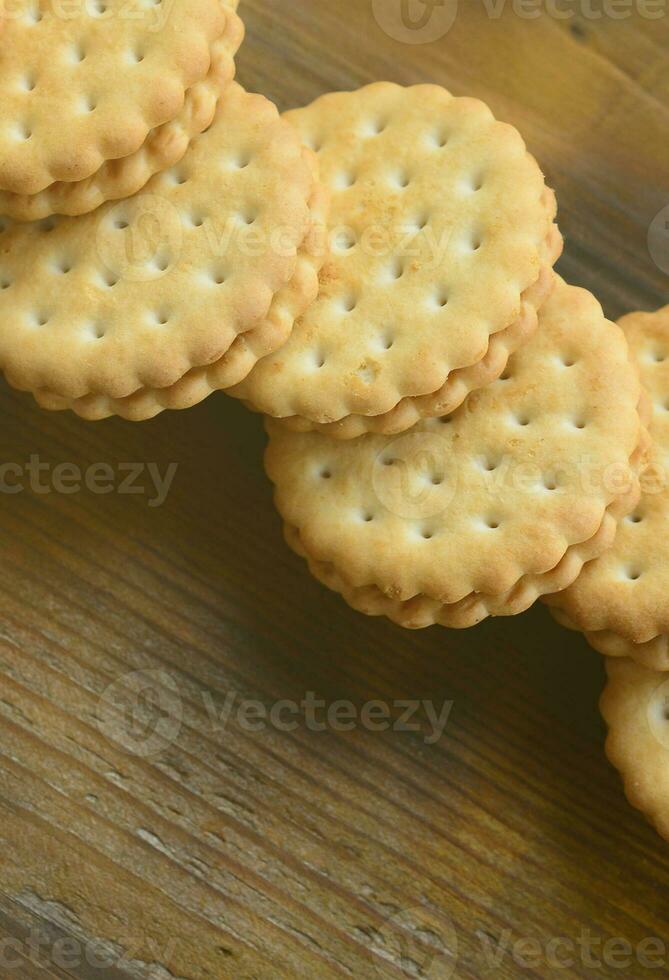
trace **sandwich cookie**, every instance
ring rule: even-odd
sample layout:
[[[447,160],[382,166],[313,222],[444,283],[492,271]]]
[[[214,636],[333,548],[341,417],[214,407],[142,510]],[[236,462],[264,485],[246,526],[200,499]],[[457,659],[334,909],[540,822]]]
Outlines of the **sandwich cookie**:
[[[537,311],[553,287],[552,267],[563,244],[554,222],[557,203],[516,129],[496,121],[485,104],[469,98],[456,98],[439,86],[425,85],[408,88],[380,82],[355,92],[327,95],[286,117],[318,155],[322,179],[332,191],[330,230],[332,256],[322,270],[319,297],[302,317],[285,346],[261,363],[242,384],[229,393],[297,430],[315,429],[343,440],[371,431],[386,434],[402,432],[423,417],[444,416],[459,406],[470,391],[484,386],[502,374],[510,353],[529,338],[537,326]]]
[[[190,140],[211,123],[219,96],[234,76],[234,57],[243,39],[243,25],[231,6],[218,0],[176,1],[149,6],[129,4],[124,0],[69,5],[67,11],[48,3],[39,6],[19,0],[7,17],[0,60],[3,100],[0,109],[0,215],[31,222],[56,213],[73,215],[85,213],[105,202],[135,193],[156,173],[180,161]]]
[[[669,675],[649,669],[627,659],[618,658],[607,660],[608,682],[602,697],[600,707],[609,730],[606,746],[607,756],[622,776],[627,797],[631,805],[643,812],[663,838],[669,841]]]
[[[34,224],[5,223],[0,235],[0,364],[10,384],[31,393],[47,408],[71,408],[87,419],[116,414],[135,420],[150,418],[165,408],[188,408],[216,389],[239,382],[272,343],[280,342],[316,292],[323,254],[312,247],[315,216],[326,206],[315,179],[315,162],[292,129],[263,96],[249,95],[234,81],[209,130],[193,141],[180,165],[154,177],[141,194],[78,218],[56,217]]]
[[[469,627],[492,615],[513,615],[526,610],[539,596],[565,588],[576,579],[584,565],[612,545],[618,521],[636,505],[639,497],[638,472],[647,443],[639,413],[641,386],[622,331],[606,320],[598,303],[589,293],[558,280],[555,291],[541,311],[539,331],[511,358],[502,378],[470,396],[457,411],[442,419],[424,420],[398,438],[369,434],[352,441],[335,440],[316,432],[296,432],[270,419],[266,469],[276,488],[276,501],[291,546],[306,558],[313,573],[357,609],[371,615],[384,615],[408,629],[438,624],[459,628]]]
[[[643,494],[638,506],[622,523],[613,548],[598,560],[588,565],[579,579],[571,588],[549,600],[557,620],[567,627],[582,631],[594,649],[610,657],[629,657],[654,670],[669,670],[669,437],[669,310],[669,305],[655,313],[633,313],[621,319],[620,325],[626,335],[652,406],[652,415],[649,425],[652,446],[648,463],[641,480]]]

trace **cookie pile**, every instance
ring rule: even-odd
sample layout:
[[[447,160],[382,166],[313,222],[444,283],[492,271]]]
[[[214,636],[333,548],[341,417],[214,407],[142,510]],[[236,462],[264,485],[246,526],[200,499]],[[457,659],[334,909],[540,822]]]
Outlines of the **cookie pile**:
[[[318,179],[316,156],[266,98],[245,92],[234,80],[234,57],[243,36],[242,22],[229,0],[174,0],[169,4],[135,5],[119,0],[83,4],[65,18],[59,5],[19,1],[4,24],[0,82],[9,95],[0,108],[0,364],[9,384],[31,393],[44,408],[69,408],[91,420],[115,414],[134,420],[148,419],[166,408],[188,408],[216,390],[239,384],[257,361],[286,340],[295,320],[318,294],[318,270],[326,257],[317,233],[327,214],[328,196]]]
[[[595,297],[560,280],[552,270],[563,244],[555,223],[555,198],[516,130],[495,120],[486,105],[428,85],[408,89],[382,82],[352,93],[334,93],[286,116],[318,156],[321,176],[333,195],[329,223],[332,252],[322,268],[319,296],[297,322],[287,343],[259,362],[231,394],[269,417],[266,464],[290,546],[306,559],[313,574],[364,614],[384,615],[408,629],[440,624],[461,629],[488,617],[521,613],[541,597],[570,587],[584,566],[611,547],[619,522],[636,506],[647,438],[642,421],[647,408],[623,332],[606,320]]]
[[[609,657],[629,657],[651,670],[669,671],[669,537],[666,532],[669,525],[669,484],[667,480],[667,464],[669,460],[669,306],[655,313],[632,313],[620,321],[649,399],[649,432],[652,444],[642,479],[642,495],[638,504],[621,524],[614,546],[600,559],[589,564],[578,581],[565,591],[548,599],[555,617],[565,626],[582,631],[595,649]]]
[[[191,139],[210,125],[219,99],[234,75],[234,57],[243,39],[243,27],[231,4],[211,0],[143,5],[139,1],[113,0],[67,5],[18,0],[4,14],[0,76],[3,96],[0,106],[0,214],[27,222],[58,214],[76,215],[89,212],[105,201],[126,197],[141,189],[153,174],[181,160]]]
[[[234,59],[244,33],[234,0],[102,1],[63,11],[55,5],[19,0],[4,19],[0,66],[0,364],[7,381],[49,409],[69,409],[90,420],[116,415],[135,422],[194,405],[221,389],[267,417],[267,466],[288,542],[320,580],[363,614],[386,617],[406,628],[474,626],[489,616],[517,616],[542,596],[561,623],[580,631],[612,661],[604,711],[611,725],[610,754],[634,788],[630,798],[669,832],[654,740],[663,670],[669,672],[668,548],[663,533],[669,490],[661,478],[669,442],[669,310],[610,323],[592,294],[564,282],[552,269],[562,250],[555,196],[516,129],[496,120],[485,104],[430,85],[373,84],[353,92],[329,94],[281,117],[271,102],[234,82]]]
[[[595,561],[587,565],[579,579],[565,591],[547,598],[556,619],[568,628],[582,631],[591,645],[606,656],[609,681],[602,699],[602,712],[610,730],[607,746],[608,757],[622,773],[629,799],[655,823],[660,833],[669,839],[669,534],[669,305],[654,313],[631,313],[620,321],[650,400],[650,450],[641,480],[641,499],[621,524],[613,546]]]
[[[452,96],[440,87],[425,85],[407,88],[380,82],[356,92],[331,94],[285,117],[318,155],[322,179],[332,193],[330,223],[332,254],[324,269],[320,294],[281,349],[261,363],[232,394],[297,430],[317,430],[334,438],[349,439],[367,432],[390,434],[403,431],[422,418],[441,416],[457,409],[468,393],[499,377],[511,353],[536,331],[538,309],[552,289],[552,268],[563,244],[555,224],[556,200],[515,128],[496,121],[483,102]]]
[[[542,595],[566,588],[577,578],[583,566],[612,544],[618,522],[638,501],[638,469],[645,444],[638,414],[641,392],[622,333],[606,320],[591,294],[558,280],[553,293],[539,311],[539,330],[509,360],[503,378],[474,393],[452,415],[422,421],[399,437],[368,435],[344,443],[315,432],[295,432],[275,422],[269,424],[268,474],[275,484],[277,506],[286,524],[289,543],[306,557],[314,574],[364,613],[387,616],[404,627],[418,628],[438,623],[457,628],[472,626],[491,615],[512,615],[524,611]]]

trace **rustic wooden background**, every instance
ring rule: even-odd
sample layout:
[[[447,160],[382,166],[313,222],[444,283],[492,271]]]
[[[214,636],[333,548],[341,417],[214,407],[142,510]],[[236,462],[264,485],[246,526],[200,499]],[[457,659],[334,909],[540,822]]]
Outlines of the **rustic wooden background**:
[[[635,958],[625,967],[625,947],[653,936],[669,944],[669,850],[624,802],[619,780],[603,758],[603,730],[596,707],[604,676],[600,660],[580,639],[554,626],[543,608],[462,634],[437,628],[414,635],[355,614],[315,583],[283,544],[261,463],[261,421],[221,394],[190,412],[166,414],[141,426],[114,420],[96,425],[38,411],[27,396],[2,389],[1,460],[24,464],[33,453],[46,463],[178,463],[178,471],[164,507],[149,507],[147,495],[26,492],[0,496],[0,977],[5,978],[316,978],[467,978],[668,976]],[[240,80],[289,108],[323,93],[384,77],[405,83],[431,80],[487,100],[498,116],[518,124],[558,192],[567,247],[560,271],[597,292],[610,316],[669,302],[669,224],[659,213],[669,204],[669,13],[652,20],[616,5],[562,3],[575,17],[520,18],[508,1],[500,17],[489,17],[483,3],[461,1],[451,31],[434,43],[413,46],[382,31],[370,0],[243,0],[248,37],[239,62]],[[211,720],[228,697],[300,701],[309,690],[328,702],[412,699],[455,702],[444,737],[431,746],[415,732],[247,731],[234,717],[224,729]],[[551,962],[549,940],[567,936],[573,943],[590,932],[596,961],[608,940],[619,939],[600,969],[577,951],[564,969]],[[122,705],[137,670],[142,683],[135,709]],[[539,940],[537,950],[516,941]]]

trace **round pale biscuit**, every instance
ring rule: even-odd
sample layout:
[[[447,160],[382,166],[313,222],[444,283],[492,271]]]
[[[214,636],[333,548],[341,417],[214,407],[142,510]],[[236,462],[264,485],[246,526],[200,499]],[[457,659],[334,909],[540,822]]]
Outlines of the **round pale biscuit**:
[[[318,290],[318,273],[326,254],[324,250],[329,194],[323,185],[315,183],[310,203],[311,227],[299,250],[295,272],[291,280],[275,294],[266,318],[259,326],[237,337],[225,355],[211,365],[192,369],[172,386],[159,389],[143,388],[124,398],[116,399],[100,394],[91,394],[78,399],[64,399],[45,389],[33,393],[41,407],[53,410],[71,410],[87,420],[100,420],[116,414],[130,421],[145,421],[168,409],[184,409],[199,403],[216,390],[223,390],[246,376],[258,360],[281,346],[289,335],[297,318],[316,297]],[[317,163],[314,153],[304,150],[317,179]]]
[[[579,579],[567,590],[548,599],[558,621],[570,628],[583,631],[592,647],[610,657],[630,657],[652,669],[669,671],[669,539],[667,532],[669,509],[669,311],[668,306],[655,313],[633,313],[621,319],[620,324],[627,337],[632,354],[640,369],[642,383],[649,394],[653,409],[649,429],[653,446],[641,483],[643,494],[638,506],[621,525],[613,548],[598,560],[589,564]]]
[[[371,615],[384,614],[405,627],[420,628],[437,622],[454,627],[472,626],[489,615],[518,614],[551,589],[567,587],[585,563],[611,545],[619,518],[634,507],[639,497],[637,470],[645,440],[638,409],[642,390],[622,332],[606,320],[595,297],[558,279],[554,292],[541,311],[539,331],[511,358],[503,378],[470,395],[462,407],[445,419],[424,420],[398,438],[370,434],[344,443],[315,432],[297,433],[270,419],[266,471],[276,487],[276,503],[293,545],[308,557],[315,571],[357,608]]]
[[[311,226],[310,205],[315,179],[297,135],[263,96],[250,95],[233,81],[208,131],[193,141],[180,165],[153,177],[142,194],[77,218],[52,218],[37,224],[6,224],[0,234],[0,364],[10,384],[35,393],[43,389],[64,399],[78,399],[90,394],[124,398],[143,388],[165,388],[176,383],[193,368],[218,363],[239,336],[263,326],[275,295],[295,276],[298,252]]]
[[[151,130],[175,118],[183,108],[185,92],[209,72],[212,44],[222,33],[231,10],[219,0],[164,0],[155,4],[144,0],[78,0],[64,4],[51,0],[39,4],[29,0],[18,0],[5,8],[0,65],[0,189],[23,195],[37,194],[56,181],[82,181],[99,170],[106,161],[130,155],[140,149]]]
[[[621,774],[629,802],[643,813],[665,839],[669,841],[669,675],[646,668],[628,659],[607,659],[608,680],[600,704],[601,711],[609,729],[606,748],[608,758]]]
[[[352,439],[369,432],[390,435],[401,434],[422,419],[440,417],[449,414],[462,404],[469,393],[494,381],[502,374],[510,356],[532,336],[538,325],[538,311],[551,293],[555,281],[551,265],[547,264],[536,283],[522,294],[521,315],[512,325],[492,336],[485,357],[470,367],[452,371],[444,385],[435,392],[426,395],[404,398],[390,411],[374,416],[349,415],[340,421],[329,423],[315,423],[300,416],[291,416],[281,420],[284,425],[296,431],[317,431],[338,439]],[[557,227],[553,225],[553,231],[546,243],[545,253],[551,262],[557,260],[562,251],[563,241]],[[253,409],[253,405],[247,402],[248,407]]]
[[[96,173],[81,181],[62,181],[53,183],[35,195],[20,195],[0,190],[0,214],[19,221],[37,221],[55,214],[78,215],[90,212],[107,201],[129,197],[141,190],[153,175],[178,163],[183,157],[192,138],[205,130],[212,123],[218,100],[235,74],[235,57],[244,36],[243,21],[230,9],[223,34],[212,43],[210,73],[186,91],[184,106],[175,118],[151,131],[140,149],[122,158],[105,162]]]
[[[524,340],[536,324],[536,309],[552,282],[548,275],[562,242],[554,226],[555,200],[516,129],[496,121],[483,102],[453,96],[438,86],[403,87],[381,82],[355,92],[326,95],[307,108],[285,114],[307,143],[318,152],[322,180],[332,188],[331,231],[332,256],[322,270],[320,296],[300,320],[286,345],[256,367],[243,384],[230,392],[253,408],[303,429],[321,428],[334,437],[350,438],[372,428],[395,432],[412,425],[420,415],[453,411],[471,389],[500,375],[506,361],[505,344]],[[500,337],[486,364],[482,365],[496,336]]]

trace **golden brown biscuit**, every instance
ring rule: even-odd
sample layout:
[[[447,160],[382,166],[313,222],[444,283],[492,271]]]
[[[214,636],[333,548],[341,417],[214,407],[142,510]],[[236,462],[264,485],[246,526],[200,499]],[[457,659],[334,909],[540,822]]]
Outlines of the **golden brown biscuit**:
[[[665,839],[669,841],[669,676],[665,673],[650,670],[630,660],[608,658],[607,663],[608,682],[600,703],[601,711],[609,729],[606,748],[608,758],[621,774],[629,802],[643,813]]]
[[[669,305],[655,313],[632,313],[620,321],[652,403],[652,417],[648,428],[654,446],[641,482],[643,493],[639,506],[621,524],[614,547],[597,561],[588,564],[579,578],[569,589],[548,599],[559,622],[570,628],[583,631],[593,647],[607,656],[630,657],[652,669],[669,670],[669,538],[667,531],[669,516],[669,362],[669,310]]]
[[[82,180],[54,182],[37,194],[23,195],[0,190],[0,213],[15,220],[36,221],[54,214],[77,215],[88,213],[107,201],[128,197],[138,192],[153,175],[178,163],[183,157],[192,138],[205,130],[212,123],[218,100],[235,74],[235,55],[243,38],[243,24],[233,11],[228,10],[224,32],[211,44],[211,61],[208,76],[195,82],[185,93],[184,105],[176,117],[152,130],[137,151],[121,158],[108,160],[92,175]]]
[[[499,377],[510,353],[536,329],[537,310],[552,288],[551,268],[563,244],[554,224],[555,200],[516,129],[496,121],[484,103],[454,96],[434,85],[407,88],[382,82],[354,92],[326,95],[306,108],[285,115],[319,155],[322,179],[332,189],[331,232],[332,257],[322,271],[319,297],[302,318],[285,346],[261,363],[231,395],[297,429],[319,429],[337,438],[352,438],[366,431],[399,433],[421,418],[447,414],[458,406],[469,391]]]
[[[184,409],[198,403],[215,391],[225,389],[245,376],[260,359],[281,346],[290,334],[297,318],[316,296],[318,289],[318,272],[324,259],[325,229],[329,204],[329,194],[323,185],[315,183],[310,201],[311,223],[309,233],[299,248],[295,272],[291,280],[275,294],[266,317],[257,327],[236,337],[230,348],[219,360],[208,366],[191,368],[175,385],[159,389],[143,388],[124,398],[112,398],[106,395],[93,394],[77,399],[62,398],[44,389],[34,393],[40,406],[53,410],[70,409],[87,420],[99,420],[115,414],[131,421],[147,420],[166,409]],[[318,171],[315,156],[309,151],[304,151],[316,181]]]
[[[53,397],[73,403],[91,396],[110,399],[109,411],[116,410],[116,401],[139,396],[142,408],[131,417],[149,417],[162,409],[165,391],[180,382],[193,370],[218,365],[241,335],[249,335],[266,323],[274,299],[293,280],[293,292],[304,289],[303,306],[315,290],[316,272],[312,262],[311,278],[298,270],[298,261],[313,220],[314,173],[297,135],[264,97],[251,95],[233,82],[209,130],[194,140],[180,165],[154,177],[140,195],[77,218],[52,218],[36,224],[5,224],[0,236],[0,362],[10,383],[45,400]],[[171,407],[182,407],[177,390]],[[182,404],[194,403],[189,389]],[[248,357],[239,363],[245,371],[250,365]],[[294,295],[293,309],[304,308]],[[200,389],[202,397],[212,389]]]
[[[565,587],[577,577],[583,565],[611,545],[619,518],[634,507],[639,496],[637,471],[646,442],[638,409],[642,389],[621,330],[606,320],[593,296],[558,279],[555,291],[541,311],[539,331],[511,358],[503,378],[470,396],[456,412],[444,419],[423,421],[398,438],[370,434],[344,443],[314,432],[296,433],[270,419],[266,469],[276,488],[276,503],[293,546],[307,557],[314,572],[356,608],[371,615],[384,614],[401,625],[416,629],[435,623],[457,627],[471,626],[490,615],[516,614],[527,608],[542,594]]]
[[[218,0],[170,0],[148,5],[138,0],[77,0],[69,4],[19,0],[6,7],[0,62],[0,189],[23,195],[37,194],[56,181],[80,181],[97,172],[106,161],[127,156],[140,150],[151,130],[175,118],[182,109],[186,90],[206,76],[210,68],[212,43],[223,33],[230,10]]]

